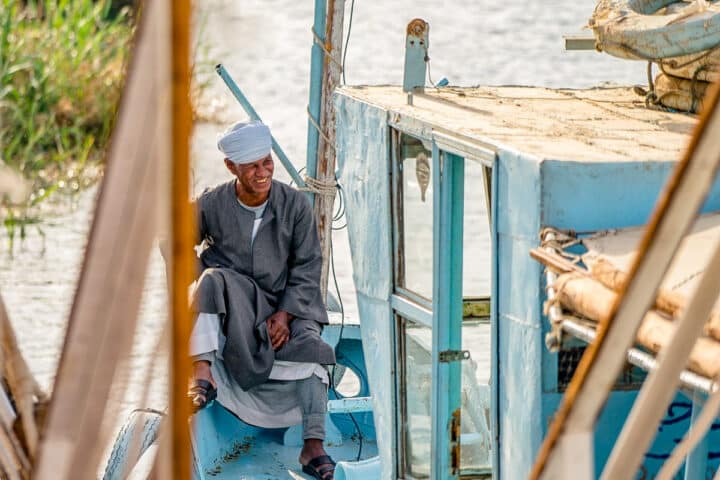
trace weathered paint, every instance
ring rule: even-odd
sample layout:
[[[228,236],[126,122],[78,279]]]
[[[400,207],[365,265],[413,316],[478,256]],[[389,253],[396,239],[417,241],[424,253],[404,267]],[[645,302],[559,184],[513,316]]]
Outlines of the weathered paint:
[[[452,421],[460,421],[459,414],[461,403],[461,361],[439,362],[440,352],[461,350],[462,326],[462,286],[464,187],[464,159],[455,155],[442,152],[433,144],[433,171],[442,173],[433,175],[434,191],[433,270],[432,381],[432,436],[431,441],[433,456],[431,463],[432,478],[458,478],[459,455],[453,460],[453,451],[459,447],[459,434],[453,435]]]
[[[337,121],[336,150],[339,168],[338,178],[346,193],[348,229],[358,307],[362,324],[361,330],[373,405],[378,447],[382,467],[380,478],[390,479],[395,477],[396,451],[395,427],[396,421],[394,327],[390,298],[392,291],[392,229],[390,213],[389,154],[389,132],[386,112],[369,104],[355,101],[341,95],[336,97],[336,117]]]
[[[498,468],[502,479],[526,478],[543,435],[543,424],[541,402],[542,359],[544,347],[542,339],[542,319],[539,307],[541,268],[536,262],[529,260],[528,249],[537,245],[537,235],[540,227],[538,209],[540,202],[539,167],[536,159],[501,149],[498,153],[495,193],[497,241],[496,257],[498,277],[496,290],[497,308],[492,317],[497,326],[497,409],[498,425],[495,434],[499,436],[498,455]]]
[[[571,228],[577,231],[604,230],[645,224],[649,218],[661,191],[676,164],[666,161],[587,163],[576,161],[545,160],[540,164],[542,184],[542,198],[541,224],[563,229]],[[720,210],[720,183],[716,182],[703,208],[705,212]]]
[[[300,425],[284,429],[264,429],[245,424],[218,403],[214,402],[191,417],[191,436],[195,480],[237,478],[240,473],[246,479],[286,478],[288,469],[299,470],[296,459],[302,442],[302,430]],[[375,434],[373,415],[368,406],[369,386],[360,338],[359,326],[331,324],[323,330],[323,339],[335,348],[338,362],[353,370],[360,382],[359,398],[340,399],[330,390],[330,410],[326,419],[326,445],[331,455],[338,459],[354,458],[358,450],[356,422],[362,433],[364,458],[376,455]],[[351,411],[355,422],[348,417]]]
[[[405,57],[403,87],[404,92],[412,93],[414,89],[418,87],[422,88],[425,84],[426,72],[426,58],[429,45],[429,24],[421,19],[414,19],[408,24],[406,35]]]
[[[307,136],[306,170],[313,178],[317,169],[317,157],[319,138],[319,133],[315,125],[321,125],[321,104],[324,62],[324,53],[321,46],[314,39],[311,51],[311,65],[309,87],[308,121]],[[314,16],[313,31],[321,43],[325,43],[327,8],[327,0],[314,0]]]
[[[529,257],[529,250],[539,245],[538,233],[545,224],[582,231],[622,227],[645,222],[673,165],[669,152],[665,158],[628,161],[624,152],[606,162],[594,155],[592,163],[580,161],[586,149],[577,149],[578,160],[545,160],[537,155],[521,152],[508,145],[507,137],[500,141],[485,137],[477,141],[478,146],[498,153],[493,166],[492,198],[493,277],[491,307],[492,349],[492,432],[497,442],[493,447],[493,477],[503,479],[526,478],[551,418],[562,397],[557,385],[557,355],[547,351],[543,341],[549,326],[541,311],[545,295],[541,266]],[[339,161],[343,170],[341,180],[348,195],[348,216],[355,278],[362,321],[362,336],[369,369],[378,438],[392,439],[396,415],[394,390],[392,309],[412,312],[428,321],[428,312],[392,296],[392,233],[388,126],[392,126],[432,142],[436,120],[442,129],[442,119],[423,120],[424,110],[415,117],[407,107],[381,107],[356,96],[356,90],[337,95]],[[595,437],[596,470],[600,469],[636,395],[634,391],[614,391],[599,422]],[[652,473],[689,425],[690,403],[679,393],[646,459],[645,466]],[[381,446],[382,478],[392,478],[396,464],[394,447]],[[704,210],[720,210],[720,189],[717,184]],[[711,467],[716,467],[720,452],[709,451]],[[719,431],[711,433],[710,446],[720,444],[715,438]],[[364,91],[361,96],[372,97]]]
[[[675,162],[659,161],[631,162],[600,162],[592,163],[546,160],[539,163],[538,181],[541,189],[539,214],[541,226],[550,225],[561,229],[570,228],[580,231],[592,231],[632,226],[646,223],[661,191],[674,167]],[[657,473],[663,462],[689,427],[693,403],[680,393],[675,397],[655,439],[643,462],[643,469],[650,478]],[[595,434],[595,472],[599,475],[637,395],[636,391],[616,391],[611,396],[597,424]],[[553,378],[544,375],[543,420],[548,423],[559,404],[561,395],[551,393],[557,386]],[[720,182],[716,182],[703,208],[706,212],[720,210]],[[547,371],[550,365],[557,364],[557,356],[543,350],[543,368]],[[709,434],[711,445],[717,445],[720,438],[720,433],[716,430]],[[717,452],[710,451],[710,467],[718,468]],[[697,465],[703,463],[697,459],[693,462]]]

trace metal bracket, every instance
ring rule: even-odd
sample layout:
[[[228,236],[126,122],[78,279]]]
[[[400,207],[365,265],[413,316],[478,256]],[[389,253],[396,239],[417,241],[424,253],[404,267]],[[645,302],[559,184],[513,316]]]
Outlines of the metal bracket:
[[[409,23],[406,30],[406,43],[404,73],[403,86],[403,91],[411,95],[416,88],[420,91],[424,88],[427,71],[427,55],[429,44],[429,24],[423,20],[416,18]]]
[[[439,353],[439,361],[442,363],[448,363],[458,361],[468,360],[471,358],[469,350],[447,350]]]

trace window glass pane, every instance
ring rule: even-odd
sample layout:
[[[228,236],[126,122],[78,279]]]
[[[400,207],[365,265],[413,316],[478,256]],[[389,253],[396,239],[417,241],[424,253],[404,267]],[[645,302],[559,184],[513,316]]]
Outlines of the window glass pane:
[[[405,442],[407,455],[406,460],[406,468],[413,478],[429,478],[430,470],[431,446],[431,389],[432,369],[431,358],[432,344],[431,329],[414,323],[408,320],[403,320],[404,366],[405,391],[404,422],[404,428]]]
[[[402,286],[428,299],[432,299],[433,236],[433,220],[432,153],[417,139],[402,134],[401,141],[402,209],[402,231],[403,273],[400,277]]]
[[[461,471],[466,473],[487,471],[491,468],[490,451],[491,445],[490,422],[490,325],[485,322],[466,322],[463,326],[463,348],[471,351],[471,359],[462,362],[461,447]],[[404,420],[404,433],[407,456],[405,460],[407,470],[413,478],[429,478],[431,453],[431,395],[432,365],[431,361],[432,341],[431,329],[402,319],[405,391]]]
[[[490,422],[490,383],[491,347],[490,324],[484,321],[464,321],[462,329],[462,348],[470,351],[471,359],[462,362],[461,425],[461,473],[479,472],[488,471],[491,467],[491,460],[490,451],[491,445]]]
[[[491,289],[491,266],[490,262],[491,250],[490,228],[485,187],[485,167],[478,162],[465,160],[464,213],[463,248],[463,297],[489,297]]]

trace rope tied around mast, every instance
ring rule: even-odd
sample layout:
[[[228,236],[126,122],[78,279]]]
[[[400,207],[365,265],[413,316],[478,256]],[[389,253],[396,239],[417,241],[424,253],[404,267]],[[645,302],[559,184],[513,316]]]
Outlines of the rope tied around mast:
[[[304,180],[307,186],[298,188],[299,191],[309,192],[318,195],[334,198],[339,186],[335,178],[327,180],[321,180],[305,175]]]

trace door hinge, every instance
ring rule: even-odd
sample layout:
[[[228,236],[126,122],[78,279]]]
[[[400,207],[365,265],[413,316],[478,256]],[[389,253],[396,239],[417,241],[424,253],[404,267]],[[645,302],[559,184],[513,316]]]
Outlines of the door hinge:
[[[453,475],[457,475],[460,469],[461,445],[460,439],[461,437],[461,409],[457,408],[452,415],[450,432],[451,458],[451,467]]]
[[[439,361],[443,363],[448,363],[457,361],[461,361],[470,359],[470,352],[467,350],[447,350],[439,352]]]

